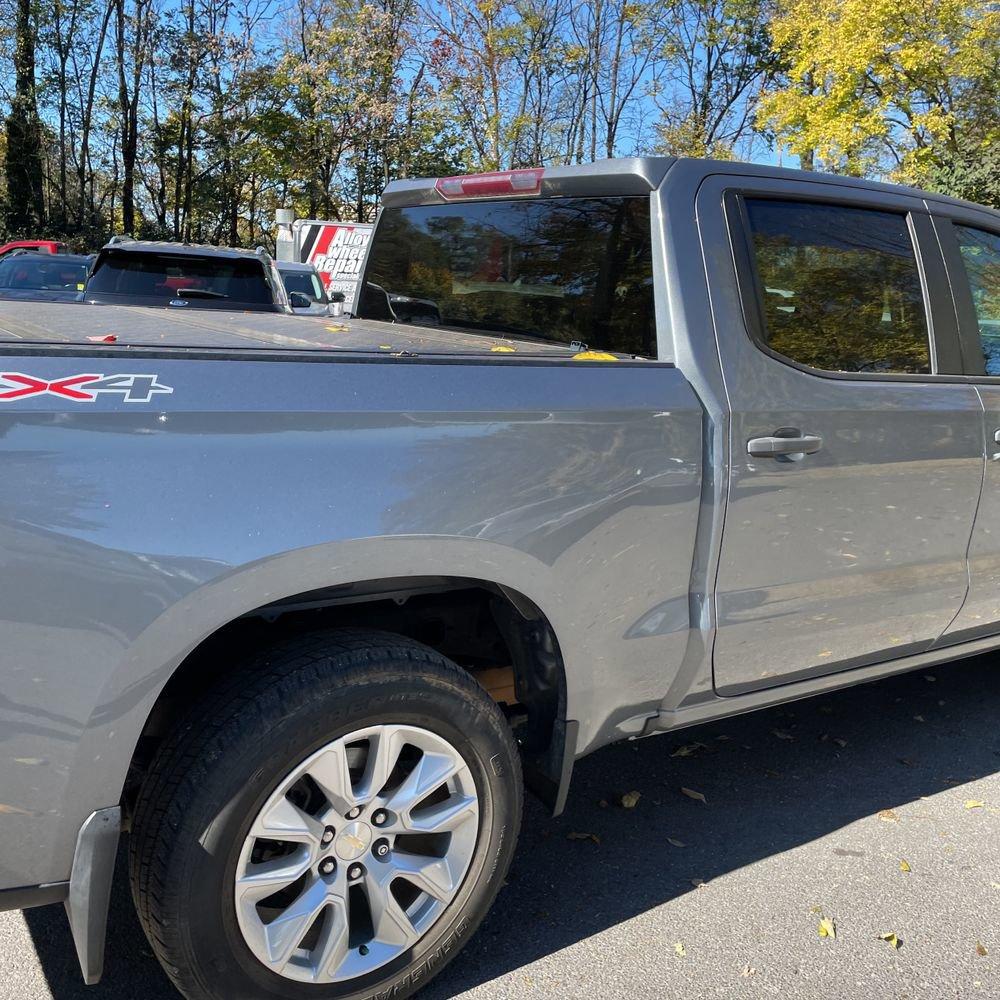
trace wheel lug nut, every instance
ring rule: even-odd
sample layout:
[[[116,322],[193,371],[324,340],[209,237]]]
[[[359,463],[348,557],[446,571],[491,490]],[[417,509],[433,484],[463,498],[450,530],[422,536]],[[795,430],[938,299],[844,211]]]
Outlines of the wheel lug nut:
[[[336,861],[332,858],[329,857],[322,860],[319,866],[319,870],[322,875],[330,875],[334,873],[336,869]]]
[[[346,814],[346,818],[350,820],[356,819],[361,813],[361,807],[354,807]]]
[[[348,877],[353,880],[361,878],[364,873],[364,867],[360,864],[352,864],[348,871]]]
[[[383,826],[388,820],[388,814],[384,809],[379,809],[372,815],[372,823],[377,826]]]
[[[373,852],[376,857],[380,859],[384,859],[388,856],[390,849],[388,841],[384,839],[380,839],[373,845]]]
[[[321,841],[323,845],[327,845],[333,841],[335,834],[334,828],[327,826],[322,835]]]

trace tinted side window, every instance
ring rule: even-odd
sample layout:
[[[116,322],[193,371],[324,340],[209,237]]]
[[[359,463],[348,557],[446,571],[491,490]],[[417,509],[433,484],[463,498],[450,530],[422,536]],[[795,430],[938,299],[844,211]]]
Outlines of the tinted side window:
[[[1000,375],[1000,236],[978,229],[956,225],[955,230],[959,243],[961,254],[970,285],[977,316],[980,338],[984,355],[986,375]]]
[[[594,348],[647,357],[656,357],[649,197],[608,197],[469,202],[384,210],[370,251],[359,315],[374,319],[386,319],[559,342],[581,341]]]
[[[928,327],[914,250],[904,215],[868,209],[778,200],[747,199],[746,204],[763,305],[766,344],[774,351],[804,365],[831,371],[887,373],[929,373],[930,369]]]

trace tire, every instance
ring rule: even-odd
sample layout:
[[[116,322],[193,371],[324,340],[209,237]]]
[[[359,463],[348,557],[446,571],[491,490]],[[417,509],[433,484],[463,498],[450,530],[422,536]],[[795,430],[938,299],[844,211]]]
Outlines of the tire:
[[[136,911],[155,954],[180,992],[190,1000],[356,1000],[385,996],[404,997],[421,987],[456,954],[486,915],[509,869],[523,807],[520,763],[510,729],[497,705],[471,676],[435,651],[400,636],[357,629],[310,634],[268,649],[231,675],[198,705],[161,747],[140,788],[128,851]],[[323,912],[281,969],[287,945],[298,934],[304,914],[325,891]],[[309,867],[299,879],[260,902],[259,893],[278,868],[282,879],[301,864]],[[351,824],[346,807],[375,791],[374,803],[399,803],[398,812],[362,802],[360,818]],[[385,847],[388,863],[417,874],[388,880],[374,855]],[[450,766],[455,772],[428,798],[417,799]],[[399,747],[396,767],[380,789],[385,767]],[[337,784],[342,760],[351,761],[350,777]],[[283,824],[290,802],[296,811],[294,822]],[[399,835],[380,836],[394,824]],[[360,798],[341,797],[341,787]],[[452,832],[437,831],[446,820]]]

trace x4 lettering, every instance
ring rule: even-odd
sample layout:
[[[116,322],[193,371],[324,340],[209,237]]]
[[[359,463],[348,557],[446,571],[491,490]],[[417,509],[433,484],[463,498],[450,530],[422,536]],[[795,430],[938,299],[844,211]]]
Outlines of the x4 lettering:
[[[121,393],[124,402],[149,402],[154,395],[173,393],[173,388],[159,383],[157,376],[149,374],[120,374],[107,376],[100,374],[81,374],[48,380],[20,373],[1,373],[0,378],[0,403],[13,401],[40,395],[47,395],[78,402],[94,402],[100,393]]]

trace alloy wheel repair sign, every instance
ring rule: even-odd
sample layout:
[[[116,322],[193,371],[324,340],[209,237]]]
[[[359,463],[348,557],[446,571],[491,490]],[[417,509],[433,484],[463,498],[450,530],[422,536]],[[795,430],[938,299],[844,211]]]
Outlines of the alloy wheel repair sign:
[[[329,222],[313,220],[298,220],[292,225],[297,261],[314,264],[319,273],[328,293],[341,292],[345,295],[344,311],[352,313],[369,240],[373,229],[373,224]]]

